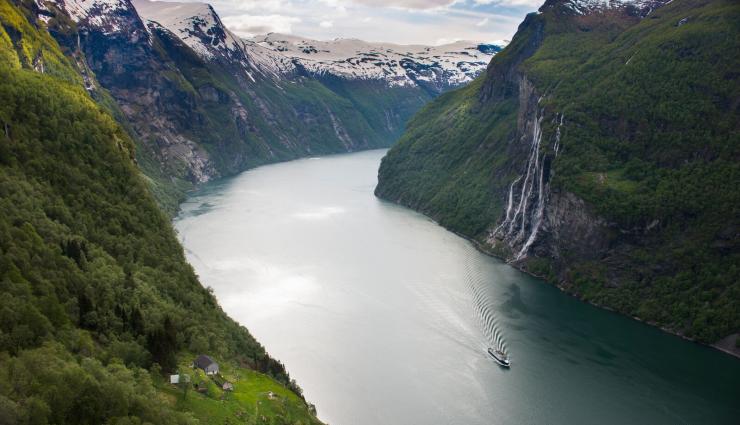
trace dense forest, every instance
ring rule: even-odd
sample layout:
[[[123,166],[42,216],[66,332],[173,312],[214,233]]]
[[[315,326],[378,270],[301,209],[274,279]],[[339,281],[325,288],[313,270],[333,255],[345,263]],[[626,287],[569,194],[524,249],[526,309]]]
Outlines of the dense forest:
[[[740,332],[740,248],[738,241],[740,194],[740,84],[737,71],[740,67],[740,4],[723,0],[676,0],[643,15],[630,8],[578,15],[561,0],[547,1],[538,13],[528,15],[510,45],[491,61],[487,74],[466,87],[439,97],[412,119],[404,136],[383,161],[376,194],[422,211],[449,228],[479,241],[482,247],[588,301],[608,307],[706,343],[713,343]],[[541,227],[534,228],[535,216],[520,219],[523,232],[539,232],[523,259],[516,255],[527,238],[507,238],[497,231],[507,218],[507,199],[519,203],[523,179],[535,152],[543,178]],[[538,205],[536,189],[520,205]],[[530,151],[530,140],[539,135],[542,142]]]
[[[0,424],[198,423],[199,413],[169,394],[162,376],[185,369],[193,355],[206,352],[224,363],[224,369],[237,368],[250,371],[268,387],[285,388],[285,409],[263,419],[272,423],[318,423],[281,364],[270,357],[246,329],[228,318],[188,265],[166,214],[159,209],[135,162],[134,143],[116,121],[87,94],[73,64],[62,55],[53,38],[25,18],[24,10],[6,0],[0,0],[0,239],[0,401]]]

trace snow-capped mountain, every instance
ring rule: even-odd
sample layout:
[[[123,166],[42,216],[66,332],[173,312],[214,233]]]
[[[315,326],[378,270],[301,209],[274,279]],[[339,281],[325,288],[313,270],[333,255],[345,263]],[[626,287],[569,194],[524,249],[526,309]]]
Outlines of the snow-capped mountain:
[[[247,41],[268,49],[286,58],[312,75],[328,75],[348,79],[371,80],[384,80],[391,86],[403,86],[423,84],[433,84],[439,87],[450,87],[468,83],[483,71],[492,57],[502,46],[462,41],[441,46],[401,45],[386,43],[371,43],[356,39],[338,39],[330,41],[321,41],[282,34],[271,33],[266,35],[253,37]]]
[[[242,40],[226,28],[212,7],[203,3],[180,3],[144,0],[132,0],[139,14],[150,26],[159,26],[169,31],[206,60],[225,60],[239,62],[244,68],[277,78],[301,74],[316,76],[331,76],[352,80],[370,80],[386,82],[390,86],[432,86],[437,92],[469,82],[484,70],[491,58],[502,46],[469,42],[459,42],[441,46],[401,45],[367,42],[355,39],[338,39],[330,41],[320,41],[288,35],[273,33]]]
[[[562,3],[578,15],[587,15],[593,13],[603,13],[612,10],[629,10],[635,15],[643,17],[662,5],[667,4],[671,0],[567,0]]]
[[[226,29],[217,13],[210,5],[203,3],[183,3],[141,0],[131,0],[138,13],[148,26],[158,26],[171,32],[200,56],[206,59],[215,59],[221,57],[241,62],[246,59],[244,54],[243,43],[239,38]]]
[[[113,110],[139,142],[141,155],[148,155],[148,174],[200,183],[217,176],[232,174],[254,165],[304,156],[390,146],[400,135],[408,119],[427,102],[445,90],[465,84],[485,70],[490,58],[502,48],[496,45],[461,42],[443,46],[407,46],[366,42],[350,39],[320,41],[278,34],[243,39],[228,30],[214,9],[206,3],[182,3],[140,0],[36,0],[36,14],[75,62],[91,94]]]
[[[129,0],[52,0],[57,7],[62,10],[77,24],[89,30],[93,29],[107,36],[118,35],[125,35],[136,39],[147,38],[140,20],[138,20],[137,13]],[[37,0],[37,4],[42,11],[49,11],[44,1]],[[48,15],[39,15],[44,21],[48,21]]]
[[[236,71],[244,71],[251,81],[255,81],[255,73],[264,75],[274,79],[280,79],[295,72],[295,66],[287,59],[269,50],[243,40],[227,29],[216,12],[210,5],[203,3],[187,3],[141,0],[131,0],[134,6],[149,30],[164,30],[181,41],[204,60],[230,66]]]

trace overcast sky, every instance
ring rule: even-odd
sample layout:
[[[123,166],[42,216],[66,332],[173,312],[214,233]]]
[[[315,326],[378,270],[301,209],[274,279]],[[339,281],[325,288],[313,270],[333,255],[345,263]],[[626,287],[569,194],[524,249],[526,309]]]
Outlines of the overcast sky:
[[[493,42],[510,39],[527,13],[536,10],[544,0],[205,0],[214,6],[226,25],[233,31],[243,36],[273,32],[287,33],[316,39],[357,38],[369,41],[380,41],[404,44],[441,44],[458,40]]]

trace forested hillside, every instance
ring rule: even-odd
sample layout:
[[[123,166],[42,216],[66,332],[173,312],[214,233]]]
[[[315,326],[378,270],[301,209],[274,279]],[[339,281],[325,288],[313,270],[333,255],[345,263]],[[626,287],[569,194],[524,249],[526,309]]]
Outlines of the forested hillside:
[[[739,237],[740,173],[740,56],[740,4],[723,0],[627,1],[617,2],[548,0],[537,13],[528,15],[510,44],[492,60],[486,74],[469,86],[438,98],[412,119],[405,134],[383,161],[376,194],[427,213],[447,227],[477,240],[484,248],[580,297],[709,344],[723,340],[724,349],[737,350],[736,336],[740,329],[740,254]]]
[[[376,55],[385,53],[383,46],[361,45],[369,50],[356,53],[358,57],[337,58],[329,67],[342,67],[344,74],[333,74],[325,69],[308,69],[307,63],[231,33],[211,6],[202,2],[184,3],[119,0],[12,0],[23,7],[28,21],[51,35],[79,73],[90,96],[109,111],[134,140],[139,168],[143,170],[158,203],[172,216],[186,191],[211,179],[231,175],[262,164],[309,156],[387,147],[399,137],[408,118],[439,92],[461,84],[481,72],[497,46],[456,45],[453,52],[419,53],[419,58],[396,54],[394,59],[383,60]],[[360,72],[362,66],[380,69],[382,65],[391,67],[367,76]]]
[[[227,317],[209,291],[202,287],[186,260],[166,215],[158,207],[134,162],[134,143],[110,115],[90,98],[72,63],[62,55],[53,37],[27,20],[22,9],[5,0],[0,0],[0,235],[0,391],[0,424],[198,423],[204,414],[178,392],[173,396],[162,375],[184,369],[194,354],[208,353],[231,369],[252,369],[256,379],[264,379],[263,388],[289,388],[300,394],[281,364],[270,358],[247,330]],[[298,396],[285,390],[285,407],[261,413],[274,423],[317,423],[306,403]],[[253,405],[235,401],[243,420],[255,415]],[[202,405],[217,393],[187,395]]]

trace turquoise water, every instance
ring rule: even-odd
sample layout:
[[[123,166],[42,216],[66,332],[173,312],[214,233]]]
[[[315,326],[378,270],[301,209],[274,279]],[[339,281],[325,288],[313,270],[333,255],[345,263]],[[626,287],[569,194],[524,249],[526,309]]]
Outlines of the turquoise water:
[[[188,256],[204,284],[212,287],[224,309],[258,338],[272,355],[282,361],[317,408],[320,419],[335,424],[740,424],[740,359],[677,338],[630,319],[590,306],[475,250],[468,242],[440,227],[426,217],[373,197],[377,168],[384,151],[380,150],[296,161],[261,167],[206,187],[189,198],[175,224]],[[487,346],[504,346],[513,363],[510,371],[498,367],[486,353]]]

